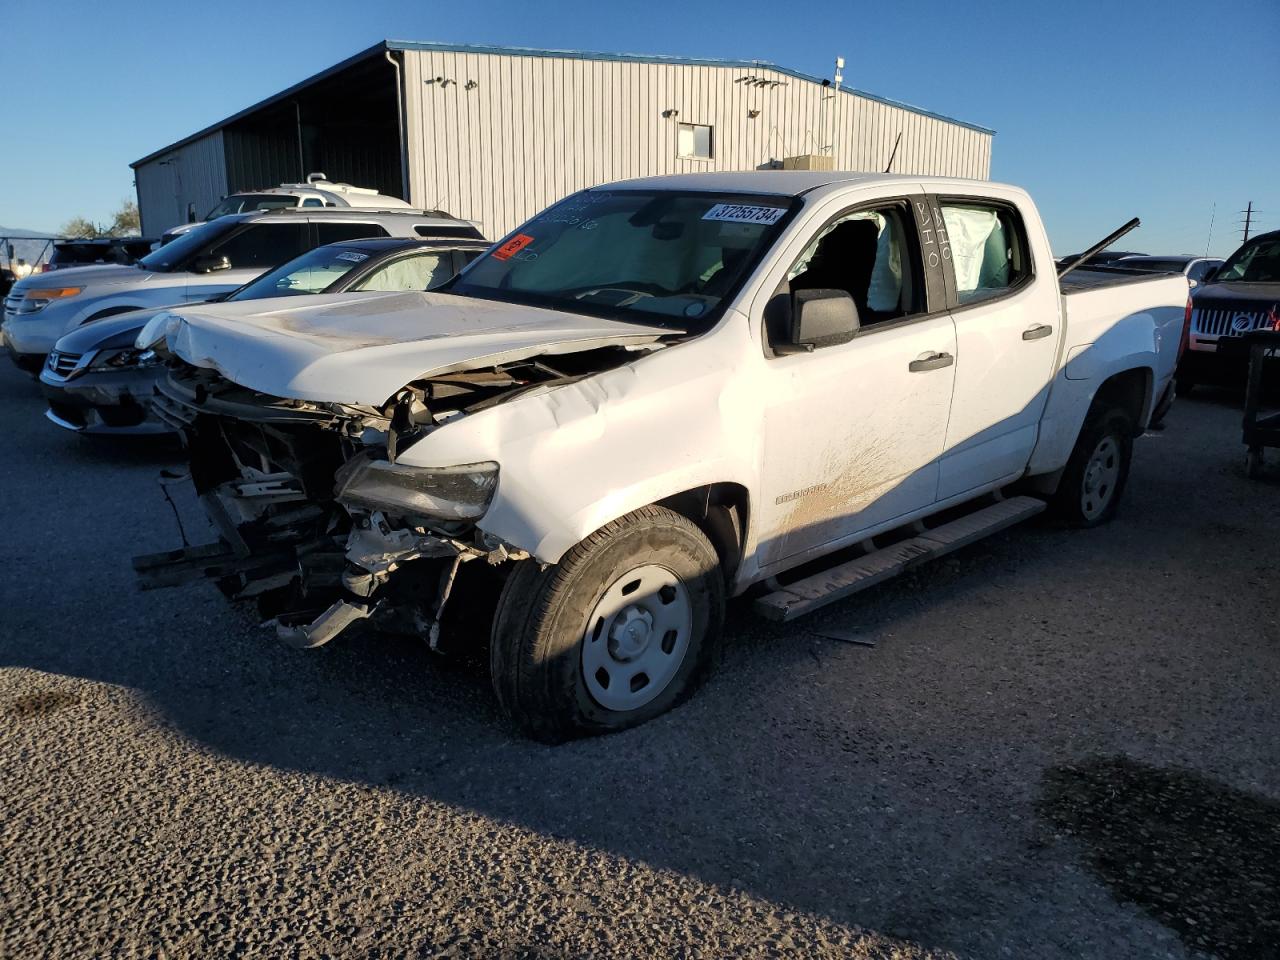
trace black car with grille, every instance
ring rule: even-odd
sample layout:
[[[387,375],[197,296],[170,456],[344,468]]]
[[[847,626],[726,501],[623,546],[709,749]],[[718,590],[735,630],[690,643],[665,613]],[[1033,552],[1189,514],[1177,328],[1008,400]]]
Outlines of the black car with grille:
[[[1181,390],[1200,382],[1241,382],[1245,354],[1238,348],[1241,335],[1255,330],[1280,329],[1280,231],[1273,231],[1250,239],[1193,291],[1187,349],[1179,365],[1178,381]]]

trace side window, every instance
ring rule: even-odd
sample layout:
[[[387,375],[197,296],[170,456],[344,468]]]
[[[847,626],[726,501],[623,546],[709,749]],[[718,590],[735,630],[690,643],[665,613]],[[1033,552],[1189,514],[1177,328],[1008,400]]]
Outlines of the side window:
[[[452,251],[444,250],[401,257],[379,267],[352,287],[353,291],[424,291],[433,289],[452,278],[454,271]]]
[[[771,345],[783,343],[790,325],[792,292],[804,289],[837,289],[848,293],[857,307],[862,330],[927,311],[913,223],[907,203],[899,202],[879,207],[849,212],[826,224],[808,243],[765,308],[765,336]]]
[[[827,224],[810,243],[788,273],[790,290],[825,288],[844,290],[853,298],[863,327],[896,319],[922,311],[921,285],[916,274],[914,259],[907,244],[905,205],[894,205],[889,207],[856,211]]]
[[[711,126],[707,125],[688,123],[679,123],[677,131],[677,153],[680,158],[697,159],[713,159],[713,130]]]
[[[1013,210],[1002,205],[943,201],[940,205],[951,252],[951,263],[954,271],[957,299],[961,305],[1001,296],[1031,275],[1028,248],[1021,220]]]
[[[304,207],[323,207],[323,202],[320,198],[312,197],[307,197],[302,201],[301,206]]]
[[[301,254],[307,249],[305,223],[255,223],[210,248],[208,253],[215,256],[224,255],[228,258],[233,269],[250,268],[265,269],[276,266]]]
[[[472,262],[478,258],[484,251],[476,249],[465,249],[454,252],[456,272],[459,272]]]
[[[372,223],[340,222],[321,222],[315,222],[319,245],[349,240],[385,237],[389,235],[387,231],[379,225]]]

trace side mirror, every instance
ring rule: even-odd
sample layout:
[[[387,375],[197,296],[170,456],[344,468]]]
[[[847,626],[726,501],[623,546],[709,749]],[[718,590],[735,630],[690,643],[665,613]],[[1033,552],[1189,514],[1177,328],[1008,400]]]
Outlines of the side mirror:
[[[790,330],[786,341],[777,352],[784,353],[810,352],[818,348],[845,343],[853,339],[860,329],[860,321],[856,305],[847,291],[835,289],[803,289],[793,293]]]
[[[227,255],[203,255],[195,258],[191,267],[192,272],[203,274],[230,269],[232,265]]]

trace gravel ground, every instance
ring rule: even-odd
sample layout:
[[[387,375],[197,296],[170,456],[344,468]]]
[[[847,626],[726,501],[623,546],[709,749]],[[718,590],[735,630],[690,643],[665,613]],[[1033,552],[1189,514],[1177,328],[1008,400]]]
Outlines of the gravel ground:
[[[1140,439],[1126,504],[1114,524],[1086,533],[1026,525],[796,625],[777,627],[734,609],[723,664],[707,688],[684,708],[627,734],[551,748],[514,739],[501,725],[483,673],[440,661],[409,640],[340,641],[310,653],[285,649],[205,585],[146,594],[134,591],[128,557],[177,545],[176,528],[154,477],[175,454],[157,445],[87,443],[46,423],[32,383],[8,368],[0,372],[0,421],[11,433],[0,468],[5,525],[0,644],[0,957],[352,956],[614,957],[761,956],[1103,958],[1276,957],[1280,905],[1279,852],[1280,728],[1276,692],[1280,653],[1275,607],[1280,480],[1246,481],[1235,406],[1221,395],[1180,400],[1165,432]],[[822,639],[815,630],[856,630],[871,646]]]

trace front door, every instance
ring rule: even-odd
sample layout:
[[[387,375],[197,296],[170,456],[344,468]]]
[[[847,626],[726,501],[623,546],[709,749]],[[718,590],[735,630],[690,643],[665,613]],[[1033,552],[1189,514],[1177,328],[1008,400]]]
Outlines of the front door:
[[[850,341],[805,353],[774,355],[766,360],[762,387],[765,392],[762,458],[762,502],[755,511],[758,559],[763,569],[853,539],[870,528],[930,506],[935,500],[955,370],[956,342],[952,318],[944,311],[930,312],[916,230],[908,201],[846,211],[822,227],[788,274],[783,296],[807,287],[846,289],[860,313],[861,331]]]

